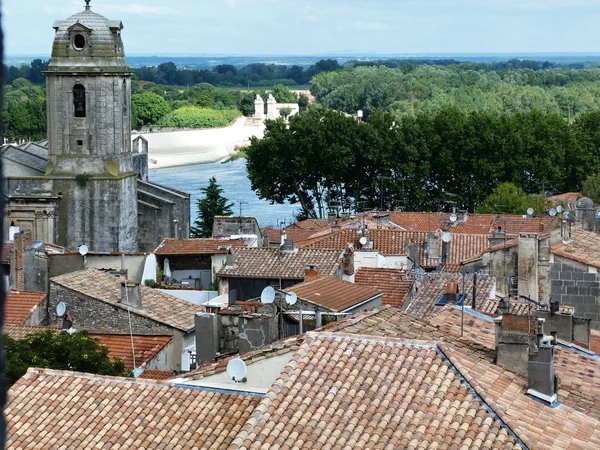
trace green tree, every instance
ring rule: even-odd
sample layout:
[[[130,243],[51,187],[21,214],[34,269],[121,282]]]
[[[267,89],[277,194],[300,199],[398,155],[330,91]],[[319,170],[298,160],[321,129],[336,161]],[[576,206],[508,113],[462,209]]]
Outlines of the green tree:
[[[232,203],[228,203],[228,199],[223,196],[223,189],[218,185],[215,177],[210,178],[208,187],[199,189],[204,197],[197,200],[197,210],[198,208],[197,218],[191,228],[190,233],[193,238],[204,238],[211,237],[214,220],[215,216],[227,216],[232,215]]]
[[[136,128],[147,125],[154,125],[163,117],[170,112],[170,107],[167,101],[162,96],[150,91],[132,95],[132,108],[133,112],[132,117],[132,126]]]
[[[286,86],[280,84],[276,84],[273,88],[271,92],[278,103],[296,103],[298,100],[295,94]]]
[[[53,330],[44,330],[18,340],[13,339],[7,335],[3,335],[6,360],[6,374],[11,385],[24,375],[29,367],[46,368],[61,370],[77,371],[96,374],[119,376],[125,375],[125,364],[121,358],[111,362],[107,347],[99,344],[96,340],[90,338],[86,332],[77,332],[70,334],[63,332],[58,333]]]
[[[543,212],[547,205],[547,201],[544,197],[532,195],[528,195],[519,187],[512,183],[502,183],[496,187],[477,210],[478,213],[507,214],[512,214],[521,215],[525,214],[529,208],[533,208],[535,214],[539,214]]]
[[[593,200],[595,204],[600,204],[600,174],[595,173],[591,175],[587,178],[583,184],[582,192],[584,196],[588,197]]]

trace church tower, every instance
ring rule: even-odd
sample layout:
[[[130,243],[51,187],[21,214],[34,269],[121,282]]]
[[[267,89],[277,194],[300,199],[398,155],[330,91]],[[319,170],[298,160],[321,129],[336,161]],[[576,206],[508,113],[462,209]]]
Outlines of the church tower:
[[[55,33],[51,59],[46,74],[47,84],[48,156],[46,178],[52,179],[53,194],[60,199],[55,232],[55,243],[74,249],[85,243],[93,252],[136,251],[137,225],[137,189],[131,149],[131,73],[126,64],[121,34],[124,25],[118,20],[110,20],[92,11],[89,5],[90,0],[86,0],[85,10],[64,20],[56,21],[53,26]]]

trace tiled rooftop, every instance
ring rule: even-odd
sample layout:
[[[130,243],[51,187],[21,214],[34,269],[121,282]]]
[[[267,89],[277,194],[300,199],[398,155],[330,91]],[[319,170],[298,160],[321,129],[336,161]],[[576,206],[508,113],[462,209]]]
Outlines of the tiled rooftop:
[[[126,378],[118,378],[43,369],[29,369],[26,375],[10,388],[8,405],[5,412],[8,424],[8,438],[6,446],[8,450],[62,449],[222,449],[229,445],[261,399],[253,396],[235,395],[174,387],[158,382]]]
[[[286,289],[286,291],[296,293],[299,299],[309,302],[335,312],[342,312],[381,294],[382,291],[373,287],[361,285],[330,277],[320,277],[318,279],[298,284]]]
[[[5,312],[4,323],[9,324],[24,325],[37,308],[40,307],[47,297],[47,293],[9,291],[5,303]]]
[[[289,231],[296,229],[308,231],[317,231],[327,227],[330,225],[327,219],[307,219],[305,220],[296,222],[293,224],[285,228]]]
[[[141,375],[140,375],[139,379],[158,380],[168,380],[174,376],[174,372],[169,370],[145,369]]]
[[[418,288],[418,289],[406,311],[418,318],[428,317],[436,313],[441,307],[435,305],[446,292],[447,283],[458,283],[460,292],[463,293],[463,275],[459,273],[446,273],[433,277],[427,277]],[[495,283],[495,278],[488,275],[479,275],[477,279],[477,289],[476,310],[484,313],[493,314],[496,312],[498,301],[494,298],[490,299],[490,295],[493,294]],[[466,306],[472,305],[473,287],[473,274],[465,275]]]
[[[306,340],[234,440],[231,448],[243,449],[258,448],[280,449],[409,448],[419,449],[440,448],[462,448],[480,449],[521,448],[504,427],[469,390],[434,344],[352,335],[324,333],[308,333]]]
[[[140,285],[143,308],[141,311],[132,308],[131,313],[146,317],[180,330],[187,331],[194,329],[196,312],[203,311],[201,307],[143,285]],[[124,309],[129,309],[120,303],[122,278],[117,277],[95,269],[87,269],[52,278],[50,281],[90,297]]]
[[[20,340],[30,335],[41,331],[48,330],[52,330],[58,332],[60,329],[56,327],[44,326],[32,326],[20,325],[4,324],[2,329],[3,333],[16,340]]]
[[[551,252],[559,256],[563,257],[596,267],[600,267],[600,235],[596,233],[573,227],[571,235],[571,241],[566,244],[561,241],[551,246]]]
[[[102,334],[90,333],[89,336],[97,341],[102,345],[106,345],[109,350],[109,356],[112,358],[121,358],[125,362],[126,370],[130,371],[134,369],[132,350],[132,337],[128,334]],[[172,341],[172,336],[155,336],[133,335],[133,343],[135,350],[135,356],[137,368],[153,359]]]
[[[193,239],[181,239],[165,238],[157,248],[154,253],[158,255],[200,255],[227,254],[228,250],[227,247],[243,247],[245,243],[241,240]]]
[[[377,289],[383,291],[383,295],[382,304],[391,306],[401,307],[412,289],[414,281],[408,277],[404,271],[399,269],[384,269],[363,267],[359,269],[355,275],[355,283],[359,285],[369,286]]]
[[[225,266],[218,272],[218,276],[233,277],[268,278],[273,279],[280,277],[288,279],[304,279],[306,266],[310,264],[316,264],[321,276],[334,276],[342,262],[340,251],[319,249],[301,248],[292,253],[280,252],[279,248],[240,248],[235,251],[235,266],[231,267]]]

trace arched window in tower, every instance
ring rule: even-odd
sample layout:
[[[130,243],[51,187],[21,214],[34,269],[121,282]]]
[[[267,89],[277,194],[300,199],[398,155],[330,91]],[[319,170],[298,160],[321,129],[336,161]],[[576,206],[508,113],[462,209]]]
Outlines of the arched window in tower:
[[[74,117],[86,117],[86,96],[85,87],[80,84],[76,84],[73,89],[74,113]]]

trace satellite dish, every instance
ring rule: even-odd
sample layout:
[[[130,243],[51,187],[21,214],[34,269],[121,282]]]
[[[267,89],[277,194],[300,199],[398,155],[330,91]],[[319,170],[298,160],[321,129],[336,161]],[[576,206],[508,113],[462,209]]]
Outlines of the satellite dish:
[[[458,218],[456,214],[451,214],[449,219],[450,221],[450,222],[454,223],[456,222]]]
[[[569,211],[565,211],[563,215],[565,219],[566,217],[567,219],[571,216],[570,215]]]
[[[556,209],[557,213],[561,213],[563,212],[563,208],[560,204]]]
[[[57,304],[56,309],[56,315],[59,317],[61,317],[65,315],[66,311],[66,306],[64,302],[61,302]]]
[[[269,286],[265,287],[267,288],[264,288],[261,294],[261,302],[265,304],[269,304],[274,302],[275,298],[275,291],[273,287]]]
[[[234,382],[239,383],[245,381],[247,373],[247,367],[245,363],[242,359],[237,358],[231,360],[227,365],[226,371],[229,378],[233,380]]]
[[[359,241],[362,246],[366,245],[368,241],[367,237],[364,236],[360,238]]]
[[[532,216],[534,213],[534,209],[532,208],[528,208],[527,210],[527,214],[528,216]]]
[[[297,303],[297,294],[293,292],[289,293],[288,293],[285,298],[287,303],[291,306]]]
[[[80,255],[84,256],[88,254],[89,250],[88,246],[84,244],[82,244],[79,248],[78,250],[80,254]]]
[[[450,242],[452,239],[452,235],[450,233],[446,232],[442,234],[442,241],[446,243]]]
[[[552,207],[549,211],[549,215],[552,217],[556,216],[557,212],[557,210],[553,208]]]

